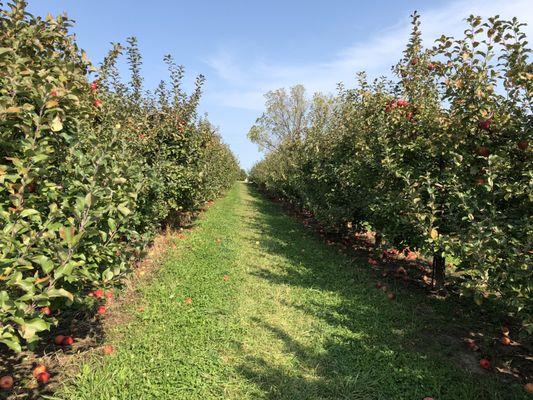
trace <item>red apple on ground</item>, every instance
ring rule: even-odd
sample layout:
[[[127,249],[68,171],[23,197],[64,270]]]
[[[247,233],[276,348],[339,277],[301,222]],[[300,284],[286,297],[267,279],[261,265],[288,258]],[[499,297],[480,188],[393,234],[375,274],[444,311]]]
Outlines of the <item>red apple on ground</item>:
[[[103,353],[106,355],[110,355],[114,353],[114,347],[111,345],[105,345],[103,349]]]
[[[37,381],[40,383],[45,384],[49,382],[50,378],[50,374],[47,372],[43,372],[37,376]]]
[[[511,344],[511,339],[507,336],[503,336],[501,339],[501,343],[506,346]]]
[[[491,365],[490,361],[488,359],[484,358],[483,358],[479,361],[479,365],[484,369],[490,369]]]
[[[225,274],[227,275],[224,275],[223,279],[224,281],[228,281],[230,277],[228,276],[230,275]]]
[[[104,306],[99,306],[97,309],[97,314],[101,315],[105,314],[106,310],[106,307]]]
[[[187,297],[184,301],[185,304],[192,304],[192,299],[191,297]]]
[[[33,376],[36,378],[41,374],[47,371],[47,370],[46,366],[41,364],[34,368],[33,372]]]
[[[69,346],[73,344],[74,342],[74,340],[72,336],[65,336],[62,342],[62,345],[65,346]]]
[[[0,377],[0,389],[5,390],[9,390],[13,387],[14,381],[13,377],[8,375]]]
[[[54,340],[54,343],[59,346],[63,344],[63,339],[64,341],[65,337],[64,335],[57,335]]]

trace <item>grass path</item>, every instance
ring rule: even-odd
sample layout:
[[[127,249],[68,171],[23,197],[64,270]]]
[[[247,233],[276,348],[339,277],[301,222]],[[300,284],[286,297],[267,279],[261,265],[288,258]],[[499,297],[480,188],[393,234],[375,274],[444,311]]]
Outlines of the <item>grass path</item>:
[[[398,291],[398,299],[392,302],[374,287],[374,282],[363,265],[326,246],[273,204],[263,199],[246,185],[240,184],[205,213],[195,229],[170,252],[154,278],[137,289],[144,311],[139,311],[139,304],[127,306],[125,312],[133,315],[131,322],[115,328],[108,336],[117,349],[116,355],[83,366],[80,374],[56,396],[62,399],[203,399],[276,399],[297,400],[316,399],[415,400],[430,396],[437,400],[514,399],[526,398],[519,387],[497,384],[491,374],[473,375],[458,367],[449,357],[455,351],[454,344],[445,345],[431,338],[446,321],[447,316],[427,305],[427,301],[416,294]],[[192,304],[184,304],[187,297],[192,297]]]

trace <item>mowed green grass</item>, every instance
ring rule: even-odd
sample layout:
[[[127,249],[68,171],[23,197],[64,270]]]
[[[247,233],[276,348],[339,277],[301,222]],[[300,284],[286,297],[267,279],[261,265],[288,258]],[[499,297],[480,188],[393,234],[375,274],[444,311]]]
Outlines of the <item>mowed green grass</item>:
[[[125,307],[123,312],[132,314],[131,321],[109,333],[109,340],[117,349],[116,354],[98,361],[90,360],[81,369],[81,373],[56,396],[62,399],[310,399],[413,400],[431,396],[437,400],[526,399],[526,395],[519,386],[499,383],[491,373],[471,373],[460,367],[453,353],[461,350],[453,340],[447,343],[440,333],[451,318],[451,310],[429,302],[424,296],[393,287],[398,296],[397,301],[389,301],[384,293],[378,291],[366,265],[325,245],[277,206],[262,198],[249,186],[239,183],[226,197],[220,200],[204,214],[194,230],[170,252],[154,278],[138,289],[143,312],[138,311],[138,304]],[[192,304],[183,304],[186,297],[192,297]]]

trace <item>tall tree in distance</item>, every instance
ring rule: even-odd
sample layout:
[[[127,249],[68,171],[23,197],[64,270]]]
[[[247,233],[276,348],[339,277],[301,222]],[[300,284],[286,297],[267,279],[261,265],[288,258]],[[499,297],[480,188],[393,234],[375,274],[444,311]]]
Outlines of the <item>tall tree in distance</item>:
[[[267,92],[265,96],[265,111],[257,120],[248,133],[248,138],[259,146],[260,150],[269,152],[277,150],[286,145],[300,144],[305,140],[310,129],[316,130],[320,124],[327,122],[325,117],[330,111],[331,99],[323,94],[317,93],[310,99],[306,97],[305,88],[301,85],[296,85],[287,90],[283,88]]]

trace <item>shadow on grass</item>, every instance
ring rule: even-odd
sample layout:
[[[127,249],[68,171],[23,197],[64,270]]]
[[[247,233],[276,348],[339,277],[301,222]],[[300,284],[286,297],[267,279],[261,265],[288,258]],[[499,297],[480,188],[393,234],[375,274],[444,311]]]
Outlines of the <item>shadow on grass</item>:
[[[285,304],[313,317],[317,325],[312,333],[318,338],[305,345],[282,329],[253,318],[253,323],[283,343],[284,352],[292,357],[292,366],[276,365],[264,358],[246,355],[238,370],[246,379],[255,383],[267,399],[420,399],[430,396],[440,400],[505,399],[518,399],[526,396],[518,385],[503,385],[492,372],[485,372],[477,366],[482,355],[465,349],[465,344],[455,335],[448,334],[451,327],[466,320],[462,310],[458,310],[452,302],[426,299],[422,294],[403,289],[403,281],[387,280],[388,291],[397,294],[396,301],[390,301],[384,293],[375,287],[376,279],[360,259],[341,254],[338,250],[327,246],[293,219],[287,217],[279,206],[263,198],[254,188],[250,187],[252,198],[249,205],[259,212],[245,221],[251,229],[262,233],[259,245],[264,252],[278,256],[287,261],[283,269],[260,268],[251,273],[273,285],[290,285],[298,294]]]

